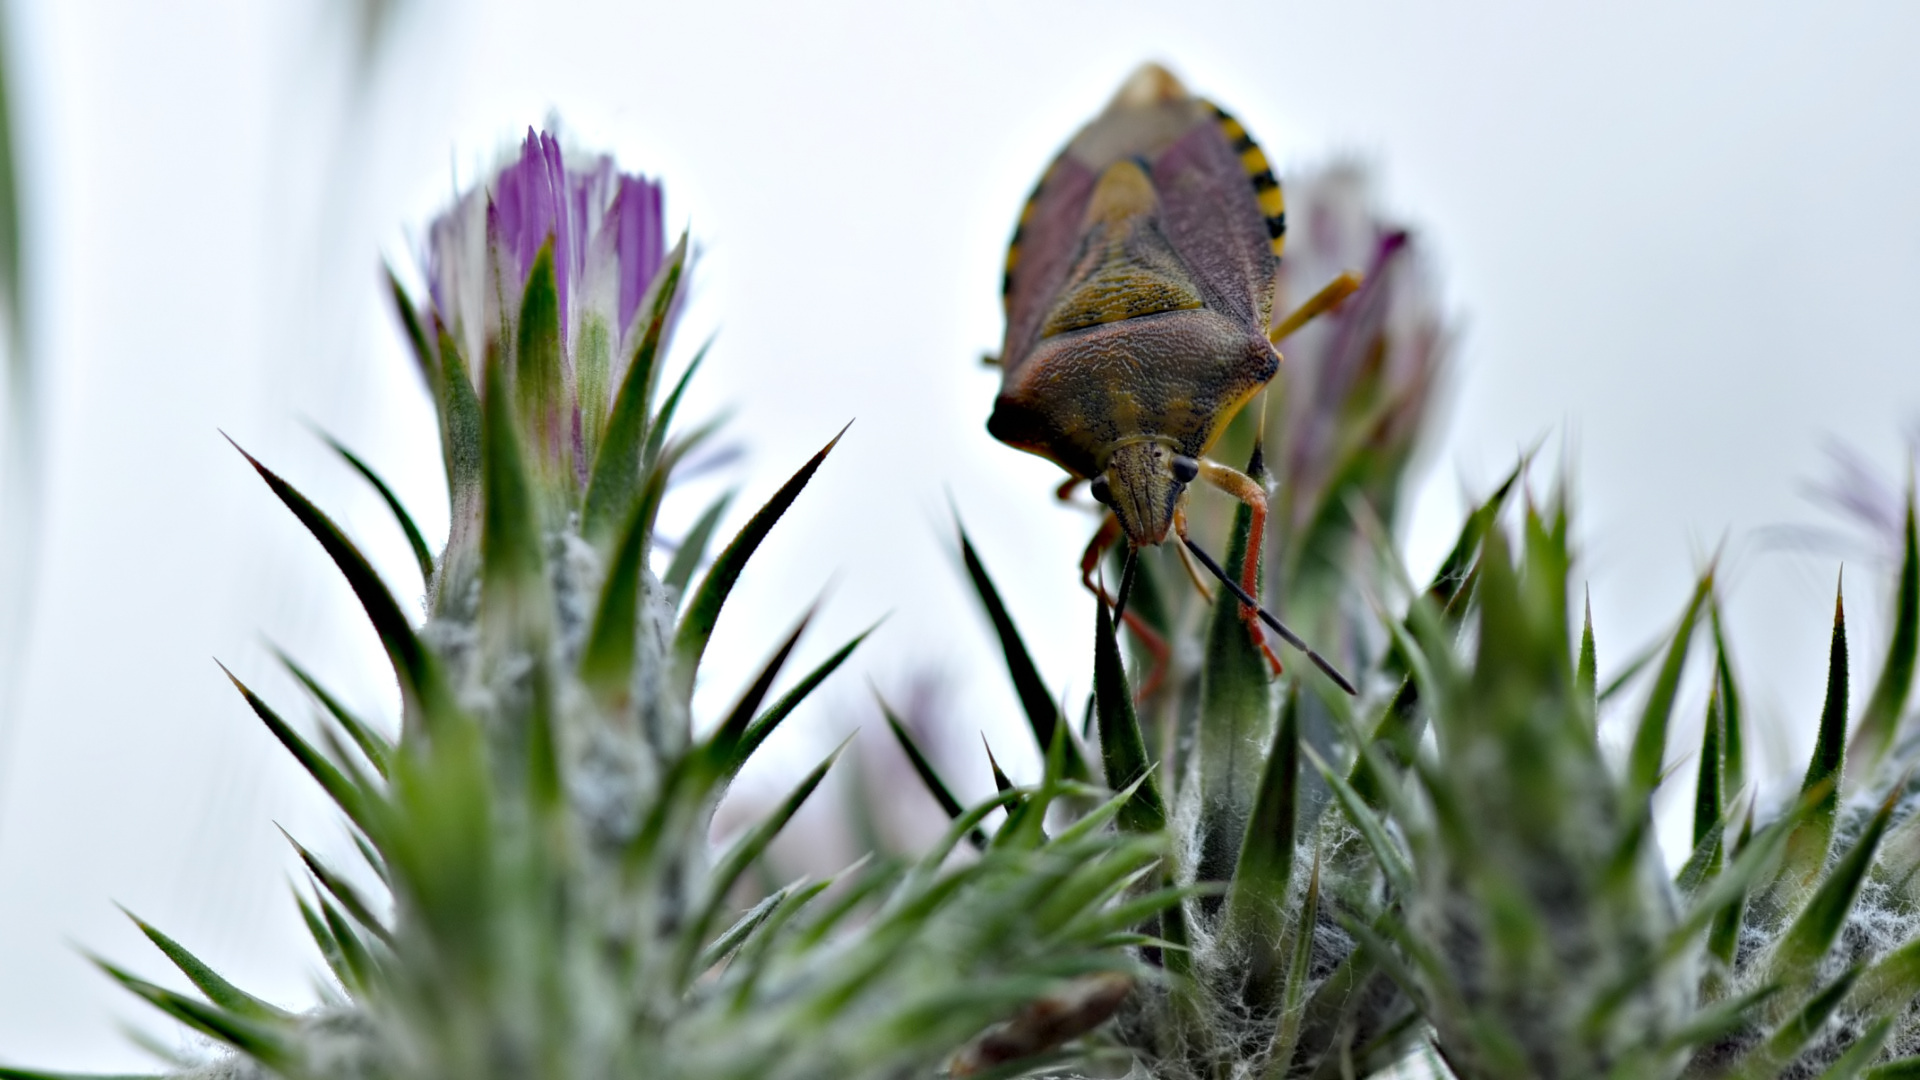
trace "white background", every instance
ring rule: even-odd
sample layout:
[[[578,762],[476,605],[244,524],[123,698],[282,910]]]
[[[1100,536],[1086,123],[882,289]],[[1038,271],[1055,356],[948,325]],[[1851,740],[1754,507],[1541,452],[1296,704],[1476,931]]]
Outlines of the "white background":
[[[1160,58],[1244,119],[1279,167],[1353,153],[1376,165],[1386,206],[1419,229],[1460,331],[1451,398],[1407,536],[1416,573],[1429,567],[1454,526],[1462,487],[1478,493],[1526,446],[1570,447],[1603,673],[1675,618],[1693,573],[1724,539],[1734,630],[1771,768],[1796,769],[1818,711],[1837,552],[1767,550],[1756,530],[1820,517],[1801,495],[1833,437],[1855,444],[1891,478],[1904,474],[1902,432],[1920,401],[1919,15],[1911,5],[1629,4],[1050,4],[398,3],[393,33],[357,80],[351,29],[332,6],[307,2],[45,0],[14,5],[10,25],[41,370],[41,554],[26,650],[15,661],[0,738],[0,1061],[54,1068],[135,1069],[149,1061],[119,1030],[126,1022],[180,1040],[86,964],[85,949],[157,976],[165,967],[111,905],[123,902],[265,997],[308,1002],[318,967],[287,894],[291,863],[273,821],[329,851],[341,844],[332,816],[219,675],[216,655],[298,717],[306,714],[262,642],[283,644],[369,712],[390,704],[380,656],[347,591],[217,432],[226,430],[337,513],[404,597],[419,594],[418,574],[382,509],[301,426],[309,418],[356,446],[393,482],[437,540],[446,518],[429,410],[375,291],[376,252],[404,261],[433,207],[553,110],[576,139],[666,180],[673,224],[691,221],[703,251],[686,345],[720,332],[691,413],[734,410],[743,492],[730,526],[850,418],[849,436],[767,547],[722,622],[700,708],[711,714],[816,593],[829,596],[797,671],[884,614],[890,620],[814,708],[815,729],[870,723],[867,690],[940,674],[959,747],[984,728],[1018,765],[1016,711],[951,554],[949,496],[967,519],[1054,687],[1085,691],[1091,606],[1070,572],[1087,524],[1047,499],[1055,471],[991,442],[982,428],[997,381],[976,359],[998,345],[998,263],[1021,198],[1049,156],[1142,58]],[[1883,568],[1854,556],[1849,576],[1858,701],[1878,650]],[[783,750],[801,764],[821,739],[792,738]]]

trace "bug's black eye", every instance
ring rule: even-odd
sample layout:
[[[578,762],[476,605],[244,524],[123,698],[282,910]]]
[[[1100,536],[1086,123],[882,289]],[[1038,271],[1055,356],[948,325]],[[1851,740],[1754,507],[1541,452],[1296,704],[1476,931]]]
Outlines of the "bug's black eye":
[[[1094,500],[1102,504],[1110,504],[1111,494],[1107,477],[1103,474],[1094,476],[1090,482],[1089,488],[1090,494]]]
[[[1175,455],[1171,463],[1171,473],[1175,480],[1183,484],[1192,482],[1199,475],[1199,464],[1196,459],[1183,455]]]

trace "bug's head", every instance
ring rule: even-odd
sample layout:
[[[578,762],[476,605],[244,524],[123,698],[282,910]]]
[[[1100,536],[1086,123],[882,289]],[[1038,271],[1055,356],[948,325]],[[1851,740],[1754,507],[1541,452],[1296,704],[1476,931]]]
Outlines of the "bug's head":
[[[1123,443],[1110,454],[1104,471],[1091,479],[1092,496],[1113,510],[1130,543],[1136,547],[1161,544],[1168,536],[1178,502],[1187,484],[1197,477],[1200,466],[1194,458],[1181,454],[1171,442],[1143,439]]]

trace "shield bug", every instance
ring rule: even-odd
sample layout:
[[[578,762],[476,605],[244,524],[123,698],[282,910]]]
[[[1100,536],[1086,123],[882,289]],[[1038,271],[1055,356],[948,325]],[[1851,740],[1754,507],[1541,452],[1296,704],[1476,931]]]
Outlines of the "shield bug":
[[[1267,492],[1254,478],[1205,456],[1228,422],[1266,386],[1282,361],[1274,343],[1357,288],[1357,280],[1346,274],[1277,326],[1273,322],[1276,278],[1285,232],[1283,193],[1262,152],[1239,122],[1219,107],[1192,95],[1165,69],[1149,63],[1129,78],[1106,109],[1073,138],[1047,169],[1023,210],[1007,256],[1003,288],[1006,328],[1000,359],[1004,382],[987,427],[1002,442],[1052,460],[1071,475],[1061,494],[1082,478],[1108,511],[1082,562],[1083,581],[1123,613],[1130,574],[1124,573],[1117,601],[1091,580],[1102,551],[1124,536],[1130,550],[1163,543],[1172,534],[1237,596],[1250,632],[1277,673],[1281,668],[1259,629],[1264,621],[1352,693],[1349,682],[1254,601]],[[1201,479],[1249,505],[1252,512],[1247,558],[1236,582],[1185,535],[1186,488]],[[1141,622],[1127,621],[1161,657],[1165,648]]]

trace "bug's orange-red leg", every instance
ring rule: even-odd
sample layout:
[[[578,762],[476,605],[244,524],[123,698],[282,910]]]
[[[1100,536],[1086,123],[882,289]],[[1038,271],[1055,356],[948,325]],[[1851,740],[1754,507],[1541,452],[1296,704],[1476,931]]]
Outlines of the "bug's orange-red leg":
[[[1079,484],[1084,482],[1083,478],[1070,476],[1057,487],[1054,494],[1056,499],[1061,502],[1070,502]]]
[[[1241,586],[1249,596],[1259,597],[1258,574],[1268,508],[1266,492],[1260,484],[1244,473],[1210,460],[1200,462],[1202,478],[1249,507],[1251,516],[1247,547],[1241,570]],[[1283,671],[1282,662],[1266,642],[1257,609],[1241,603],[1241,614],[1253,641],[1257,644],[1275,676]]]
[[[1163,683],[1170,663],[1171,649],[1165,639],[1131,609],[1122,615],[1123,622],[1136,636],[1153,659],[1148,676],[1134,695],[1137,702],[1152,696]],[[1114,606],[1116,601],[1093,576],[1103,555],[1122,535],[1117,518],[1108,512],[1082,555],[1080,568],[1083,585],[1108,607]]]

